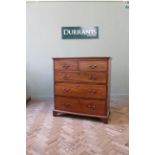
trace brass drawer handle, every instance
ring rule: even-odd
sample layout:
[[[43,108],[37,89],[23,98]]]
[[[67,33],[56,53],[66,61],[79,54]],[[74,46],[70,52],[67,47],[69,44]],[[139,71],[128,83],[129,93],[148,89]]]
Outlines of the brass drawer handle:
[[[63,69],[64,68],[66,69],[70,67],[70,65],[63,65]]]
[[[89,90],[88,92],[91,94],[95,94],[96,92],[96,90]]]
[[[90,104],[86,106],[89,108],[92,106]]]
[[[88,104],[87,107],[88,108],[92,110],[95,110],[96,108],[96,106],[94,105]]]
[[[64,88],[64,90],[63,88],[64,92],[69,92],[70,90],[71,89]]]
[[[92,69],[94,69],[98,66],[95,64],[94,65],[90,65],[88,66]]]

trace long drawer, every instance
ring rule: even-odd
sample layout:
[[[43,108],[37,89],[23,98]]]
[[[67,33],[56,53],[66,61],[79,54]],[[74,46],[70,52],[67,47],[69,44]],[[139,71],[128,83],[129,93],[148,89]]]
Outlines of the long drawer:
[[[72,112],[88,114],[93,115],[105,115],[106,113],[106,109],[105,104],[106,106],[105,100],[93,100],[85,99],[69,98],[56,96],[55,101],[56,101],[55,104],[55,109],[58,109],[59,110]]]
[[[90,98],[95,98],[102,99],[106,98],[106,86],[104,85],[96,85],[92,84],[94,85],[88,84],[79,84],[63,83],[56,83],[55,86],[55,93],[56,95],[65,96],[79,97]]]
[[[107,82],[107,72],[56,72],[55,75],[55,80],[58,82],[81,82],[96,83],[103,83],[103,84]]]

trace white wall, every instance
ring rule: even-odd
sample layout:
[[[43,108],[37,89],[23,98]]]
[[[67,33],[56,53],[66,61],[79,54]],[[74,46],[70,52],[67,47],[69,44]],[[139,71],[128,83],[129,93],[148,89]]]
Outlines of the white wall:
[[[111,90],[112,95],[128,95],[128,83],[129,69],[128,65],[129,41],[128,31],[129,19],[129,10],[125,8],[123,2],[28,2],[27,5],[27,82],[30,89],[32,98],[47,98],[52,97],[53,93],[53,72],[52,57],[56,57],[95,56],[108,56],[112,57]],[[99,26],[99,39],[89,40],[61,40],[61,26]]]

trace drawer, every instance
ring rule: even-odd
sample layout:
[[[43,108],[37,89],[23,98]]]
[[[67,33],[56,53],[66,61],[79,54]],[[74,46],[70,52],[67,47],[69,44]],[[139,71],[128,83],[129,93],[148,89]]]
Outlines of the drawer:
[[[84,82],[95,83],[106,83],[107,81],[107,72],[56,72],[55,75],[55,79],[58,83],[59,80],[60,82],[63,81],[80,82]]]
[[[64,71],[73,71],[78,69],[78,64],[76,60],[55,60],[54,62],[55,70]]]
[[[107,61],[105,60],[87,60],[83,61],[85,60],[81,61],[83,60],[79,61],[79,67],[80,71],[107,71]]]
[[[99,83],[106,83],[107,81],[107,72],[81,72],[80,74],[79,81],[82,82]]]
[[[67,96],[79,97],[90,98],[106,98],[106,86],[104,85],[97,85],[93,84],[95,85],[87,84],[79,84],[63,83],[56,83],[55,88],[55,93],[56,95]]]
[[[55,81],[59,82],[64,81],[65,82],[66,81],[77,82],[79,78],[79,73],[77,72],[55,72]]]
[[[106,115],[106,104],[105,100],[90,100],[80,99],[80,101],[82,108],[81,106],[82,110],[82,113],[94,115]]]
[[[78,99],[70,98],[66,97],[68,98],[64,97],[60,97],[56,96],[55,99],[55,109],[64,111],[75,112],[80,112],[81,111],[81,107]]]

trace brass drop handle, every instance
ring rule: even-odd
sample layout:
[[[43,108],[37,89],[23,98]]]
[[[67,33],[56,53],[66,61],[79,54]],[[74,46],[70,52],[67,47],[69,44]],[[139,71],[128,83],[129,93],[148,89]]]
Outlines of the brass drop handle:
[[[88,66],[92,69],[94,69],[98,66],[95,64],[94,65],[90,65]]]
[[[63,67],[64,68],[66,69],[71,66],[69,65],[64,64]]]
[[[92,106],[90,104],[86,106],[89,108]]]
[[[67,89],[68,88],[64,88],[64,92],[69,92],[71,90],[69,88]]]
[[[95,94],[96,92],[96,90],[89,90],[88,92],[91,94]]]
[[[88,104],[87,107],[92,110],[95,110],[96,108],[96,106],[91,104]]]

